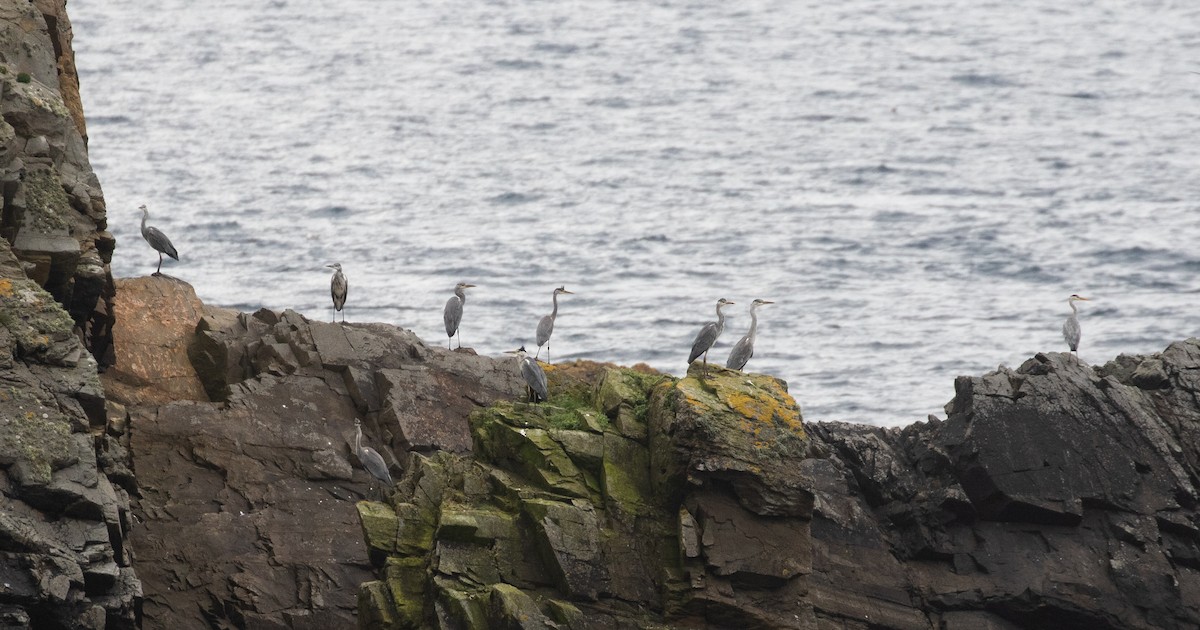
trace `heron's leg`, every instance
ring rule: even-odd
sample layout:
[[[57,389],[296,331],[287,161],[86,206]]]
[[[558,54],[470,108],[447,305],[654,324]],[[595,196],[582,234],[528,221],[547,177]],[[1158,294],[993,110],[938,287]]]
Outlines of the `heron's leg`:
[[[550,356],[550,346],[548,341],[546,345],[547,353],[547,358],[546,363],[549,364],[551,363]]]
[[[162,253],[163,252],[159,252],[159,258],[158,267],[153,275],[157,276],[162,274],[161,273],[161,266],[163,258]]]
[[[535,360],[537,360],[540,355],[540,351],[542,348],[540,345],[535,353]]]
[[[458,339],[458,347],[460,350],[462,346],[461,341],[461,329],[460,329],[456,331]]]
[[[451,350],[452,348],[451,343],[452,341],[452,337],[448,337],[448,350]]]

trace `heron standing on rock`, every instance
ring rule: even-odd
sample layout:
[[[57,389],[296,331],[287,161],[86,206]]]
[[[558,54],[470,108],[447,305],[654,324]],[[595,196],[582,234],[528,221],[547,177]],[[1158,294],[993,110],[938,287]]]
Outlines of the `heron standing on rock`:
[[[157,228],[152,226],[147,226],[148,212],[147,206],[143,204],[139,208],[143,214],[141,225],[141,233],[143,237],[151,247],[159,253],[159,260],[158,267],[152,276],[161,276],[161,267],[163,260],[163,253],[178,261],[179,257],[177,251],[167,236]]]
[[[372,477],[383,482],[390,488],[393,483],[388,467],[381,455],[371,447],[362,445],[361,421],[356,417],[355,422],[355,452],[357,457],[362,465]]]
[[[761,306],[774,303],[775,302],[755,298],[750,307],[751,324],[748,333],[736,343],[727,360],[726,368],[736,370],[742,370],[748,361],[753,356],[757,327],[757,317],[756,310]]]
[[[541,318],[537,327],[536,335],[536,339],[538,346],[538,351],[535,355],[535,360],[540,354],[541,347],[545,345],[547,350],[548,356],[547,362],[549,362],[549,347],[548,343],[552,334],[558,310],[557,297],[561,294],[573,294],[573,292],[566,290],[565,285],[559,287],[554,290],[552,298],[553,302],[553,308],[552,313]]]
[[[347,297],[348,289],[348,282],[342,270],[340,263],[335,263],[325,266],[335,270],[331,280],[331,292],[335,313],[334,320],[336,323],[336,313],[342,311]],[[344,324],[344,312],[342,312],[342,320]]]
[[[466,283],[458,283],[455,288],[453,297],[449,298],[445,306],[443,317],[446,331],[448,335],[448,349],[450,349],[450,342],[458,331],[463,312],[463,308],[466,298],[465,289],[475,287],[475,285]],[[459,346],[461,349],[461,335],[459,335]]]
[[[535,403],[548,400],[547,377],[535,358],[529,358],[525,349],[522,345],[519,349],[509,352],[516,355],[519,370],[523,379],[527,386],[529,401]]]
[[[1076,303],[1078,301],[1089,301],[1089,298],[1082,297],[1076,294],[1072,294],[1067,300],[1072,310],[1072,312],[1063,325],[1063,335],[1069,347],[1071,352],[1076,352],[1081,339],[1081,330]]]
[[[723,331],[725,319],[722,308],[736,303],[721,297],[716,303],[717,321],[708,323],[702,328],[695,338],[688,360],[689,366],[697,358],[704,354],[704,372],[707,376],[707,353]]]

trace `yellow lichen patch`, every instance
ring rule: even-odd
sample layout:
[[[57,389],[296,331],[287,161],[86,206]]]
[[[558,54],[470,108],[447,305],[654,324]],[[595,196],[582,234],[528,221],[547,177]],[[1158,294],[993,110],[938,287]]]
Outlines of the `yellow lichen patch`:
[[[0,279],[0,296],[5,297],[11,297],[14,292],[13,284],[11,280],[6,278],[2,278],[4,279]]]
[[[760,423],[779,424],[795,432],[803,434],[803,426],[800,420],[800,415],[791,397],[786,395],[788,400],[782,400],[773,396],[753,396],[740,392],[730,392],[724,398],[726,403],[731,409],[746,418]]]

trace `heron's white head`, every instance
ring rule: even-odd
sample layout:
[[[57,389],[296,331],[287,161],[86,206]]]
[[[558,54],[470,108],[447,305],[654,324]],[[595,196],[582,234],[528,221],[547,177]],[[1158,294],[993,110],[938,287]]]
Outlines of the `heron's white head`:
[[[772,304],[775,302],[761,299],[755,299],[751,304],[752,309],[765,305]]]
[[[457,284],[455,288],[456,290],[461,289],[465,289],[472,288],[476,287],[476,285],[461,282]]]
[[[719,310],[728,305],[732,305],[736,303],[728,300],[724,298],[720,298],[717,302],[717,309]]]
[[[342,271],[342,267],[341,267],[340,263],[333,263],[325,266],[328,268],[334,269],[338,271]]]
[[[1078,301],[1090,301],[1090,298],[1083,297],[1077,294],[1072,294],[1067,301],[1071,303]]]
[[[505,351],[505,354],[511,354],[515,355],[519,358],[524,358],[527,354],[527,353],[523,345],[515,350]]]
[[[138,209],[144,214],[148,214],[148,210],[146,204],[141,204]]]
[[[563,294],[574,294],[572,291],[566,290],[565,285],[559,287],[554,290],[554,295]]]

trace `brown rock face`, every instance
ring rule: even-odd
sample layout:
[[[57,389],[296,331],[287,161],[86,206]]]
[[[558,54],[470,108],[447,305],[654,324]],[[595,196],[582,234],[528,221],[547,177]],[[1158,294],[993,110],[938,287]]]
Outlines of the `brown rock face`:
[[[116,281],[119,299],[114,303],[112,336],[118,360],[103,373],[102,381],[111,398],[129,405],[159,405],[174,401],[208,401],[207,395],[188,356],[188,348],[197,323],[204,314],[204,307],[190,285],[166,276],[134,278]]]
[[[520,393],[521,387],[510,363],[426,346],[411,333],[391,326],[310,322],[294,312],[237,314],[203,308],[187,285],[165,277],[121,281],[117,295],[116,364],[105,376],[112,399],[128,406],[130,447],[141,493],[136,510],[141,523],[131,534],[145,591],[143,628],[213,627],[341,628],[354,626],[358,586],[374,576],[360,531],[355,501],[379,494],[353,454],[354,419],[363,419],[364,439],[394,465],[394,449],[470,449],[466,415],[479,405]]]

